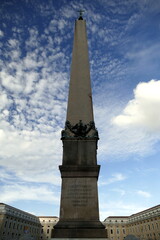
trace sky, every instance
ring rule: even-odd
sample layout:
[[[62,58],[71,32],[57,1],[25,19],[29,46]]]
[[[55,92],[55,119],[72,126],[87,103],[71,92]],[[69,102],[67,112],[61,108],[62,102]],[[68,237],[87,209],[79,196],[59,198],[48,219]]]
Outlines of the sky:
[[[62,152],[61,131],[65,125],[68,93],[74,29],[74,24],[79,15],[78,10],[84,8],[84,19],[86,19],[88,40],[95,123],[99,133],[98,152],[97,158],[101,168],[98,183],[100,219],[104,220],[107,216],[127,216],[159,204],[160,194],[159,188],[160,170],[160,163],[159,159],[160,153],[160,0],[60,0],[0,0],[0,56],[0,139],[0,201],[38,216],[59,216],[61,184],[61,179],[58,167],[62,162]]]

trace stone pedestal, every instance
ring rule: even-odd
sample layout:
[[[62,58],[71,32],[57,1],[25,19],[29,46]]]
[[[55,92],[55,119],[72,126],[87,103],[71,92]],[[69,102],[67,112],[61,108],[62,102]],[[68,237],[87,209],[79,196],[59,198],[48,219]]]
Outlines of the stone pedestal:
[[[51,238],[53,239],[49,239],[52,240],[97,240],[97,238]],[[98,238],[98,240],[110,240],[107,238]]]
[[[54,228],[53,236],[60,237],[64,236],[72,238],[75,237],[83,238],[88,237],[92,238],[96,237],[98,238],[106,235],[103,224],[99,220],[98,200],[97,195],[98,197],[97,188],[97,179],[99,170],[99,166],[60,166],[60,168],[62,179],[62,188],[61,201],[60,216],[60,220]]]
[[[99,220],[98,193],[97,187],[97,183],[100,167],[100,166],[96,164],[96,139],[81,139],[77,140],[63,139],[63,146],[64,150],[63,159],[63,165],[59,166],[60,170],[62,179],[61,203],[60,210],[60,218],[59,222],[55,225],[53,233],[53,237],[58,238],[63,238],[64,236],[67,238],[106,238],[106,231],[104,226]],[[82,164],[84,160],[87,164]],[[74,158],[74,161],[71,159]],[[74,146],[74,150],[72,150]]]

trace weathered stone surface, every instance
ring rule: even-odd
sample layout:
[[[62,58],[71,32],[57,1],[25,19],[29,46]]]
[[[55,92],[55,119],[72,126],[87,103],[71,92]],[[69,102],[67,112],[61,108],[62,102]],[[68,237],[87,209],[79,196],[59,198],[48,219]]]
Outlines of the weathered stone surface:
[[[67,236],[65,237],[71,239],[77,238],[80,239],[87,238],[91,239],[93,238],[98,239],[102,239],[100,238],[106,239],[106,231],[103,229],[98,229],[100,228],[94,229],[96,228],[87,229],[83,228],[79,229],[75,229],[76,228],[72,229],[61,229],[61,233],[55,229],[54,228],[54,232],[53,232],[56,236],[56,238],[62,238],[62,234],[63,236]]]
[[[72,56],[71,74],[70,79],[69,93],[67,113],[67,119],[72,125],[76,124],[81,120],[82,120],[84,124],[88,124],[90,121],[94,121],[93,117],[92,98],[91,86],[90,77],[90,70],[88,52],[88,47],[86,29],[86,24],[85,20],[77,20],[75,23],[74,40]]]
[[[97,140],[86,140],[82,139],[76,140],[76,139],[74,140],[63,140],[63,164],[66,165],[86,165],[84,166],[91,165],[96,165],[97,159],[96,160],[97,150]]]
[[[66,178],[62,183],[62,190],[61,203],[63,207],[61,207],[61,211],[60,213],[61,219],[65,220],[65,219],[74,221],[78,219],[80,220],[83,219],[84,223],[84,225],[86,225],[85,221],[92,220],[98,220],[99,218],[98,203],[97,183],[97,179],[94,177],[74,177],[74,179],[72,178]]]
[[[97,240],[97,238],[54,238],[54,239],[55,240]],[[110,240],[107,238],[98,238],[98,240]],[[53,240],[53,237],[52,239],[49,240]]]

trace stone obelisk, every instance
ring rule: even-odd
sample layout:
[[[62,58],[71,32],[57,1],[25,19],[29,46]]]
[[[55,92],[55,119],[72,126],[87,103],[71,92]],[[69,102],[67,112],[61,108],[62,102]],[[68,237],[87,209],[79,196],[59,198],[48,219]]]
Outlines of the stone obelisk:
[[[99,220],[99,213],[98,198],[97,183],[100,167],[97,163],[97,150],[98,132],[95,127],[93,113],[90,74],[86,28],[86,22],[80,13],[79,19],[75,21],[74,42],[73,47],[71,71],[68,103],[66,125],[65,123],[65,128],[62,132],[63,152],[63,159],[62,164],[59,168],[61,173],[62,182],[60,212],[60,219],[53,231],[53,238],[105,238],[106,236],[105,228]]]

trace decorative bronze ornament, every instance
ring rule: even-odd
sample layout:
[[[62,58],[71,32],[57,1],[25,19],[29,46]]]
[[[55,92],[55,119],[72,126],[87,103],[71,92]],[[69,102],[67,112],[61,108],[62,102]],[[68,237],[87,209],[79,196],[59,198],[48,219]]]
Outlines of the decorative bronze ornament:
[[[84,124],[81,119],[80,121],[79,119],[79,122],[73,126],[72,127],[71,123],[67,120],[65,124],[65,130],[62,130],[62,138],[73,138],[71,137],[78,138],[97,138],[98,140],[98,132],[96,128],[95,127],[95,123],[92,121],[91,120],[88,124]],[[88,135],[88,134],[92,129],[92,135]],[[69,132],[73,133],[70,136]]]

